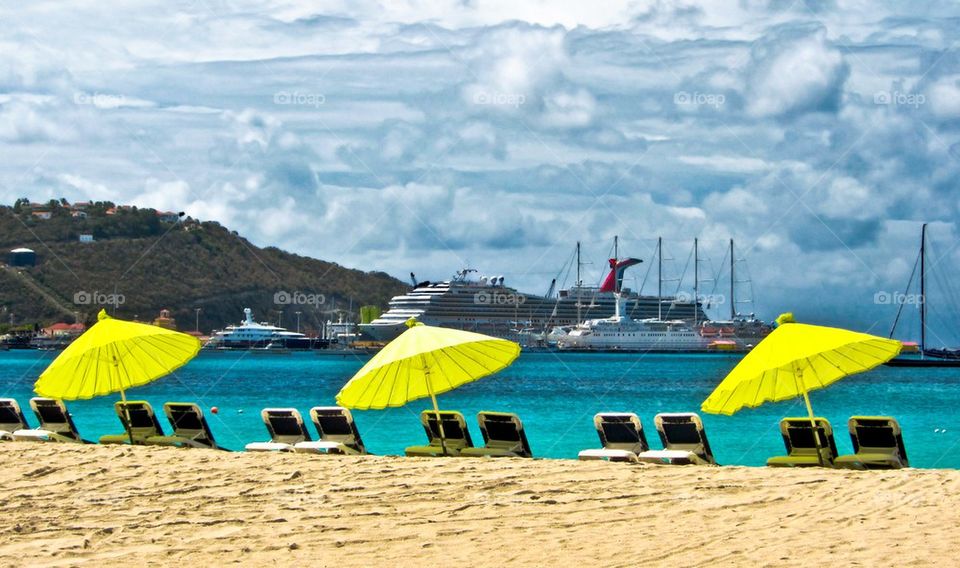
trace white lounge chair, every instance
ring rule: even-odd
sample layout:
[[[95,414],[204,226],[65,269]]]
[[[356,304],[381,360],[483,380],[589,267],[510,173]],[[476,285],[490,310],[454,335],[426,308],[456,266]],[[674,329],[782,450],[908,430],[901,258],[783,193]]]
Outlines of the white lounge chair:
[[[13,440],[13,432],[28,429],[28,425],[20,407],[17,401],[11,398],[2,398],[0,401],[0,441],[8,441]]]
[[[693,413],[662,413],[655,416],[655,426],[664,446],[664,450],[650,450],[640,453],[637,457],[640,462],[647,463],[677,465],[704,465],[716,463],[708,442],[702,421],[698,415]]]
[[[33,441],[67,443],[91,443],[82,439],[78,432],[70,414],[62,401],[48,398],[35,397],[30,400],[30,405],[37,417],[40,424],[39,428],[18,430],[12,434],[14,440],[23,441]]]
[[[649,449],[646,437],[639,418],[635,413],[597,413],[594,418],[594,425],[599,436],[602,448],[579,451],[578,460],[600,460],[638,462],[637,455]]]
[[[349,410],[338,406],[331,407],[313,407],[310,411],[311,420],[314,424],[319,437],[318,441],[304,441],[293,444],[296,452],[311,453],[349,455],[367,454],[365,447]]]
[[[261,417],[271,437],[270,441],[251,443],[245,446],[246,451],[295,451],[294,445],[311,439],[310,435],[298,410],[294,408],[268,408],[261,411]]]

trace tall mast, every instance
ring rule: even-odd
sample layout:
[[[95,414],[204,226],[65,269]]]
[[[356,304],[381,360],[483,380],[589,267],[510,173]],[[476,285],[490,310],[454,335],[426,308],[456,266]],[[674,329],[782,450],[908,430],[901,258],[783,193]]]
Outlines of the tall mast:
[[[618,266],[619,262],[618,243],[618,237],[615,235],[614,242],[614,265],[613,267],[615,283],[615,291],[614,295],[615,299],[615,318],[618,323],[621,321],[622,314],[621,307],[621,301],[620,286]]]
[[[927,223],[922,224],[920,256],[920,313],[921,327],[920,344],[921,356],[925,350],[926,320],[926,308],[925,285],[925,243]]]
[[[730,256],[730,314],[731,320],[736,320],[735,291],[735,276],[734,241],[731,237],[729,246],[730,246],[729,254]]]
[[[618,248],[618,236],[615,236],[614,241],[614,265],[615,291],[618,295],[620,291],[620,282],[618,268],[619,259]]]
[[[577,240],[576,247],[577,271],[577,279],[576,283],[577,287],[577,298],[576,302],[577,310],[577,325],[579,325],[581,321],[581,249],[581,243]]]
[[[697,326],[699,299],[699,293],[698,262],[698,240],[696,237],[694,240],[694,314],[694,325]]]
[[[658,243],[657,247],[658,251],[658,295],[657,293],[658,301],[658,320],[662,320],[662,237],[658,237]]]

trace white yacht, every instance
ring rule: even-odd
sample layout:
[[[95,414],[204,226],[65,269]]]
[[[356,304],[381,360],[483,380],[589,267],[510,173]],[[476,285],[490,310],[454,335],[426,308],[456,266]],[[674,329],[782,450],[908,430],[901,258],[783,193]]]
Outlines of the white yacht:
[[[244,319],[240,325],[229,325],[223,330],[215,331],[212,337],[205,347],[212,349],[308,349],[314,347],[315,340],[301,333],[295,332],[264,322],[259,323],[254,320],[252,310],[245,307],[244,312]]]
[[[558,334],[556,338],[558,348],[570,350],[635,351],[697,351],[706,350],[711,341],[703,336],[687,322],[680,320],[662,320],[655,318],[633,319],[622,315],[622,299],[617,304],[615,314],[608,318],[591,319],[573,327],[564,334]]]

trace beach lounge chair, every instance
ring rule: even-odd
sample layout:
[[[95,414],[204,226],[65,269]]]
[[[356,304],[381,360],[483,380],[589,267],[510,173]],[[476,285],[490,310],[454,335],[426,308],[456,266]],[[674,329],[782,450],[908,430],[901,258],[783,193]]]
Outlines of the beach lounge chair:
[[[787,456],[775,456],[767,460],[767,465],[773,467],[803,467],[818,466],[833,467],[834,461],[837,457],[837,450],[831,424],[824,418],[818,417],[814,419],[819,440],[821,459],[817,455],[817,445],[814,436],[814,428],[809,417],[793,417],[781,419],[780,430],[787,453]]]
[[[15,399],[9,398],[2,398],[0,401],[0,440],[5,441],[13,440],[12,432],[28,429],[28,425],[19,405]]]
[[[407,447],[404,453],[408,456],[433,457],[450,456],[458,456],[463,449],[473,447],[472,440],[469,433],[465,419],[461,413],[456,411],[439,411],[440,422],[437,418],[437,413],[432,410],[426,410],[421,413],[421,422],[429,441],[428,445]],[[442,423],[443,429],[443,449],[441,446],[439,425]]]
[[[294,451],[294,444],[311,440],[310,435],[298,410],[294,408],[268,408],[261,411],[261,417],[272,439],[268,442],[249,443],[245,447],[246,451]]]
[[[367,454],[366,450],[349,410],[338,406],[331,407],[312,407],[309,413],[320,440],[299,442],[294,445],[295,452],[349,455]]]
[[[30,400],[30,405],[38,419],[40,426],[35,429],[26,429],[15,431],[13,435],[14,440],[23,441],[35,441],[69,443],[90,443],[80,437],[72,418],[63,401],[47,398],[35,397]]]
[[[203,413],[199,406],[193,403],[167,402],[164,406],[164,412],[173,428],[173,434],[169,436],[155,436],[147,438],[145,443],[149,445],[157,445],[215,449],[226,450],[217,445]]]
[[[100,436],[99,444],[121,444],[132,443],[138,445],[145,444],[147,439],[164,435],[161,425],[151,405],[146,401],[117,401],[114,405],[114,410],[126,433]]]
[[[597,413],[594,418],[594,425],[599,436],[602,448],[579,451],[578,460],[601,460],[637,462],[637,454],[647,451],[649,447],[640,420],[635,413]]]
[[[460,456],[475,457],[521,457],[528,458],[532,457],[532,452],[526,437],[523,425],[519,417],[513,413],[493,412],[483,411],[478,413],[477,417],[479,425],[485,444],[483,448],[465,448],[460,451]]]
[[[909,466],[900,426],[894,418],[886,416],[852,416],[848,422],[848,427],[855,454],[838,457],[834,462],[837,467],[856,469],[897,469]]]
[[[695,465],[716,464],[700,417],[693,413],[662,413],[655,416],[655,426],[664,446],[664,450],[649,450],[637,455],[639,462],[676,465]]]

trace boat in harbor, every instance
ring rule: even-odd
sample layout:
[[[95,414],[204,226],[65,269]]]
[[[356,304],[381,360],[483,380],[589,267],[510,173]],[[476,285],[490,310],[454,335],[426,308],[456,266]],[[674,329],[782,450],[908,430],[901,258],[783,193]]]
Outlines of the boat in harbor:
[[[926,288],[927,269],[926,262],[927,223],[921,226],[921,238],[919,254],[914,270],[919,266],[919,294],[917,303],[919,308],[920,328],[920,340],[919,345],[908,342],[903,343],[905,347],[901,355],[885,363],[885,365],[895,367],[940,368],[949,367],[960,367],[960,350],[943,348],[928,348],[926,339],[927,333],[927,316],[928,306]],[[896,317],[890,331],[889,337],[892,339],[902,315],[906,302],[898,302],[899,306]],[[907,287],[908,292],[913,282],[914,274],[911,274]]]
[[[268,350],[280,353],[291,350],[315,349],[325,347],[327,342],[321,339],[312,337],[264,322],[256,322],[253,317],[253,311],[249,308],[244,308],[244,320],[238,325],[228,325],[225,329],[214,332],[209,342],[205,345],[205,349],[238,350]]]
[[[725,321],[711,321],[707,316],[698,290],[699,274],[694,269],[694,294],[663,295],[661,270],[658,270],[657,295],[643,295],[623,286],[624,271],[643,262],[635,257],[610,261],[609,271],[599,286],[586,286],[581,276],[580,247],[578,242],[575,252],[576,276],[573,286],[555,292],[556,278],[545,295],[522,293],[506,284],[503,276],[484,277],[473,269],[461,269],[451,280],[439,282],[417,282],[412,274],[413,288],[405,294],[394,297],[389,303],[388,310],[372,321],[359,326],[361,333],[375,341],[387,342],[404,331],[408,320],[413,317],[425,324],[473,331],[516,341],[526,348],[549,348],[563,344],[570,350],[576,342],[566,338],[574,329],[588,321],[608,319],[615,316],[619,301],[620,316],[631,321],[645,321],[651,334],[666,334],[678,340],[667,350],[711,350],[724,351],[749,349],[770,331],[770,326],[750,314],[746,317],[736,312],[732,301],[730,319]],[[733,241],[730,245],[731,300],[734,286]],[[611,345],[602,349],[634,349],[629,347]],[[658,263],[662,264],[662,253],[658,253]],[[662,250],[662,243],[658,240],[658,251]],[[697,258],[696,239],[693,254]]]
[[[617,241],[615,237],[614,256],[610,261],[615,310],[612,316],[605,318],[590,319],[578,324],[557,339],[557,347],[561,350],[640,351],[704,351],[711,340],[702,336],[694,326],[680,319],[669,320],[658,317],[635,319],[625,315],[624,299],[621,293],[622,279],[622,267],[631,266],[643,262],[638,259],[619,260]],[[662,264],[662,254],[657,259]]]
[[[611,317],[617,307],[612,285],[586,286],[579,278],[573,287],[544,295],[522,293],[506,284],[503,276],[478,276],[476,269],[464,269],[457,272],[451,280],[437,282],[418,282],[408,293],[390,299],[388,310],[369,323],[359,325],[360,331],[374,340],[384,342],[392,340],[405,330],[407,320],[415,318],[424,324],[466,330],[519,341],[524,344],[547,335],[551,330],[569,328],[587,319]],[[699,304],[682,298],[645,296],[624,288],[621,292],[625,311],[629,317],[648,318],[664,312],[672,319],[689,321],[706,319]]]

